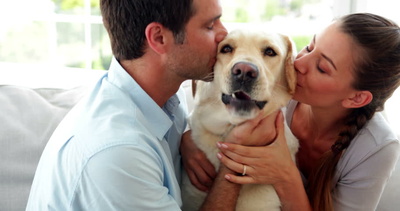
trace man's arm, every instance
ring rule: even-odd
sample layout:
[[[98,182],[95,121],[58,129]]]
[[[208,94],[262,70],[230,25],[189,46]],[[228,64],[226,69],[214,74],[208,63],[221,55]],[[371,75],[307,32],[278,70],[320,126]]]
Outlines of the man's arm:
[[[236,205],[240,190],[242,185],[229,182],[225,177],[226,174],[233,174],[235,173],[223,165],[221,165],[219,170],[217,176],[214,181],[212,187],[205,200],[200,210],[204,211],[215,210],[221,211],[228,210],[235,210]]]

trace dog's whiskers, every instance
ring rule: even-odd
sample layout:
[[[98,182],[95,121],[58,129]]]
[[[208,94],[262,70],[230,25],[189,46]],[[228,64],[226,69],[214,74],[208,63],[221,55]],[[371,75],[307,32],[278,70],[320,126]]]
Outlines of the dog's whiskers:
[[[207,81],[208,82],[213,80],[214,78],[214,72],[212,72],[207,75],[202,79],[200,80]]]

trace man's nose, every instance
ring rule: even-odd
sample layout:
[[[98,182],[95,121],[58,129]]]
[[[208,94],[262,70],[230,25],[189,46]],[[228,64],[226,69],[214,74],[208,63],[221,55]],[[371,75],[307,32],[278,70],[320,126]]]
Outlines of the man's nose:
[[[222,23],[221,26],[220,25],[219,30],[216,36],[216,42],[218,43],[222,41],[226,36],[228,34],[227,30]]]

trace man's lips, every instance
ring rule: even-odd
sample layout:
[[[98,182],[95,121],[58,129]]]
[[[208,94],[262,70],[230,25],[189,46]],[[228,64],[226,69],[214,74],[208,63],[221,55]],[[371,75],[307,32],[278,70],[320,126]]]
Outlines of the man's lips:
[[[234,93],[230,95],[224,94],[222,94],[222,98],[221,96],[222,102],[226,105],[231,105],[239,109],[243,109],[245,110],[250,109],[255,106],[260,109],[263,109],[264,107],[267,103],[267,101],[259,101],[251,99],[251,97],[244,92],[240,91]]]

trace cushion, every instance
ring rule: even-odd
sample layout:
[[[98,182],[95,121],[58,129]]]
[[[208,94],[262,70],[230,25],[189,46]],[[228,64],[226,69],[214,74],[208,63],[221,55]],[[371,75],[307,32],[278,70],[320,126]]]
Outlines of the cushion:
[[[54,130],[65,115],[77,102],[84,95],[86,87],[80,87],[68,89],[57,89],[43,88],[33,89],[20,86],[8,85],[2,85],[0,88],[0,157],[0,204],[1,210],[25,210],[28,197],[35,170],[43,149]]]

